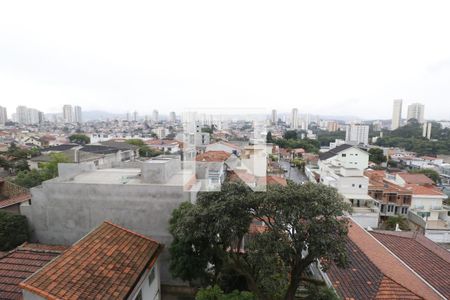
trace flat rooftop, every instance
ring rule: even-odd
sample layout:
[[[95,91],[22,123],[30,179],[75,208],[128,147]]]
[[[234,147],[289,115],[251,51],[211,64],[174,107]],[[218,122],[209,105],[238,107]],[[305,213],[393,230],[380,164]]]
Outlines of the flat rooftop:
[[[140,185],[152,185],[152,183],[147,183],[142,181],[141,173],[141,169],[137,168],[129,168],[125,169],[115,168],[110,168],[106,169],[102,169],[89,172],[83,172],[69,179],[60,181],[60,182],[86,184],[117,184]],[[180,170],[165,183],[155,183],[155,185],[185,185],[191,178],[192,171],[184,170]]]

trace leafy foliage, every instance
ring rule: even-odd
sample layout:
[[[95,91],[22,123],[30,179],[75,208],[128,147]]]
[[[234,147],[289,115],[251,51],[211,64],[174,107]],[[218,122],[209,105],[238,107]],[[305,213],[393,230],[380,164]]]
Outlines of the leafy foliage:
[[[241,292],[237,290],[235,290],[229,294],[225,294],[221,288],[217,285],[215,285],[212,287],[205,288],[199,290],[196,295],[196,300],[254,300],[256,299],[252,293],[245,291]]]
[[[34,187],[40,185],[44,181],[54,178],[58,176],[58,164],[70,162],[68,157],[62,153],[50,153],[51,161],[41,164],[39,170],[34,169],[32,170],[28,170],[20,171],[12,182],[23,187],[29,188]]]
[[[83,134],[74,134],[70,136],[69,135],[69,139],[71,143],[74,143],[82,145],[89,144],[90,142],[90,138],[87,136]]]
[[[126,141],[128,143],[139,147],[139,155],[142,157],[154,157],[162,154],[162,152],[158,150],[151,148],[142,141],[144,140],[138,139],[130,139]]]
[[[231,272],[244,278],[248,289],[259,299],[293,299],[300,282],[304,279],[305,271],[312,262],[322,258],[324,269],[332,261],[336,261],[342,265],[346,262],[344,239],[347,233],[347,220],[338,217],[350,209],[335,189],[310,183],[299,185],[291,182],[286,186],[269,186],[267,192],[252,192],[247,186],[235,183],[225,183],[220,192],[200,193],[196,204],[184,203],[174,211],[170,223],[170,231],[174,238],[170,250],[172,258],[171,271],[174,276],[190,282],[199,282],[204,286],[220,283],[220,279]],[[262,222],[266,230],[262,232],[248,232],[252,221]],[[305,256],[304,249],[309,249]]]
[[[398,147],[406,149],[408,151],[413,151],[420,155],[438,155],[436,154],[450,155],[450,128],[443,128],[439,123],[433,122],[432,125],[432,141],[422,137],[422,125],[415,120],[411,120],[408,124],[391,132],[387,131],[384,132],[384,137],[377,140],[376,144],[380,146],[393,147]]]
[[[14,214],[8,212],[0,211],[0,251],[8,251],[14,248],[23,243],[29,239],[29,233],[27,220],[25,216]]]
[[[309,139],[288,139],[282,138],[284,139],[278,139],[274,140],[275,144],[276,144],[282,148],[288,148],[292,149],[299,148],[303,148],[306,152],[313,153],[318,153],[320,146],[318,141]]]
[[[368,152],[369,154],[369,160],[374,163],[379,164],[386,162],[387,159],[385,155],[384,154],[383,149],[379,148],[370,148]]]
[[[332,132],[319,130],[317,133],[317,138],[320,144],[320,146],[327,146],[332,142],[333,142],[337,139],[345,139],[345,131],[336,131]]]

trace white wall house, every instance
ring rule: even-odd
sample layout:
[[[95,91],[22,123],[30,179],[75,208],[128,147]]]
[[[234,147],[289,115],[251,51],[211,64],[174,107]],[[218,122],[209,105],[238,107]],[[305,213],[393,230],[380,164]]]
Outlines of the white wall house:
[[[374,199],[368,195],[368,191],[369,179],[363,173],[368,165],[368,160],[369,156],[367,152],[351,145],[344,144],[330,150],[330,151],[320,154],[320,158],[318,163],[320,178],[320,183],[334,187],[341,193],[345,200],[352,204],[353,210],[352,216],[361,226],[374,228],[378,227],[379,215],[379,211],[374,205]]]

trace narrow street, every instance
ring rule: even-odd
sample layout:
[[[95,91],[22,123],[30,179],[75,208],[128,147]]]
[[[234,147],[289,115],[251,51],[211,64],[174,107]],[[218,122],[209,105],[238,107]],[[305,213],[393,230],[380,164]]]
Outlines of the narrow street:
[[[288,170],[286,173],[286,178],[291,180],[297,183],[307,182],[309,180],[308,179],[298,168],[290,166],[290,162],[288,161],[281,160],[280,162],[280,166]]]

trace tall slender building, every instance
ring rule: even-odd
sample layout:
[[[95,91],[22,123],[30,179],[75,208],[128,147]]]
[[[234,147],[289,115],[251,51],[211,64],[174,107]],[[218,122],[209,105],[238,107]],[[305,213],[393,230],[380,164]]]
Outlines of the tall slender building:
[[[391,130],[394,130],[400,127],[401,125],[402,106],[402,99],[395,99],[393,103],[393,113],[392,117]]]
[[[7,121],[7,111],[6,107],[4,107],[0,106],[0,125],[5,125],[5,124]]]
[[[82,123],[82,110],[80,106],[74,106],[74,122],[81,123]]]
[[[291,117],[291,126],[289,126],[293,129],[298,129],[299,125],[298,110],[297,108],[293,108],[292,110]]]
[[[176,121],[176,113],[174,112],[170,112],[169,119],[171,123],[175,123]]]
[[[274,109],[273,108],[271,115],[271,122],[273,125],[277,124],[277,111]]]
[[[74,121],[73,114],[72,106],[70,105],[64,105],[63,108],[63,118],[64,122],[68,123],[72,123]]]
[[[425,119],[424,118],[424,105],[420,103],[413,103],[408,106],[407,119],[408,120],[412,119],[416,119],[419,123],[424,123]]]
[[[157,123],[159,120],[159,114],[158,110],[153,110],[152,117],[153,122]]]

